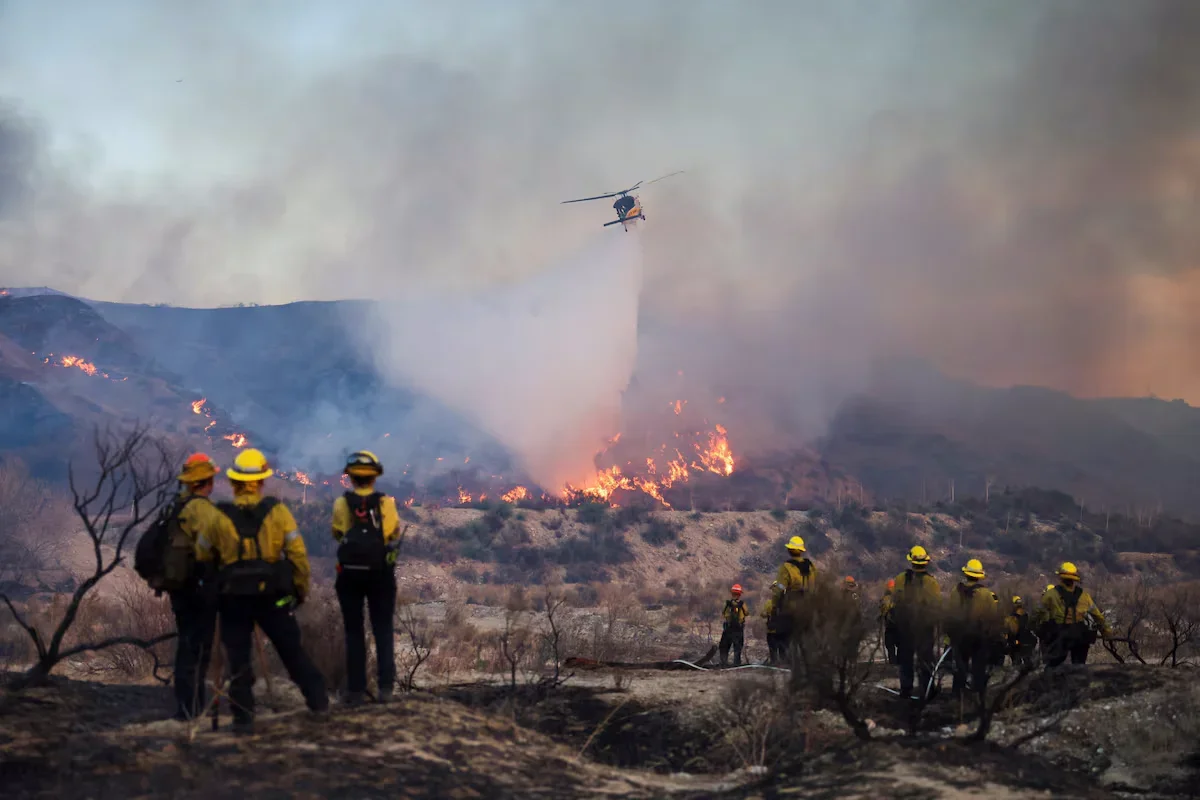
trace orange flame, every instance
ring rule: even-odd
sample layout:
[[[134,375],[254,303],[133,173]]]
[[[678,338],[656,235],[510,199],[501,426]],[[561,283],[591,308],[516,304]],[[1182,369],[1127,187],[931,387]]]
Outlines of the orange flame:
[[[199,415],[203,413],[203,407],[206,401],[206,398],[202,398],[198,400],[191,403],[193,414]]]
[[[660,447],[665,460],[659,463],[652,457],[646,457],[644,475],[626,475],[618,465],[599,471],[594,479],[582,487],[567,484],[561,496],[577,494],[601,501],[608,501],[616,490],[637,490],[655,499],[670,508],[662,493],[678,483],[688,483],[693,470],[724,476],[731,475],[736,464],[727,439],[727,430],[719,424],[706,434],[705,441],[692,443],[697,456],[691,461],[676,447],[673,451],[673,457],[667,457],[668,448],[665,444]],[[675,401],[669,405],[680,414],[686,401]],[[619,435],[609,440],[611,445],[619,440]],[[679,433],[675,433],[677,439],[685,438]],[[694,434],[700,437],[701,431]]]
[[[297,469],[294,474],[296,481],[305,486],[310,486],[314,485],[308,474]]]
[[[517,486],[512,489],[502,494],[501,498],[505,503],[515,504],[521,500],[530,499],[530,494],[527,488],[523,486]]]
[[[459,503],[462,504],[468,504],[472,502],[472,496],[468,493],[460,486],[458,487]]]
[[[247,444],[247,439],[245,435],[240,433],[234,433],[223,436],[223,439],[230,441],[235,449],[239,449],[243,447]]]

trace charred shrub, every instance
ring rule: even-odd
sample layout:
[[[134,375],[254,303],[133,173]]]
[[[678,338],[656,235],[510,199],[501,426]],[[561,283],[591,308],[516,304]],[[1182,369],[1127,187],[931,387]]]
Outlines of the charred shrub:
[[[770,513],[773,519],[782,522],[786,520],[788,515],[788,512],[786,508],[773,508]]]
[[[720,527],[717,532],[718,538],[725,542],[736,543],[740,540],[741,532],[740,528],[736,524],[728,523]]]
[[[858,738],[869,738],[869,730],[862,716],[858,694],[871,677],[875,653],[864,659],[862,651],[873,630],[874,619],[864,613],[859,602],[826,575],[821,575],[815,587],[807,593],[794,611],[793,625],[797,635],[793,636],[791,688],[794,694],[805,697],[815,704],[837,709]]]
[[[642,539],[653,546],[662,546],[677,539],[682,529],[682,525],[670,519],[656,515],[652,515],[640,533]]]
[[[577,519],[581,524],[595,526],[601,526],[608,520],[609,514],[609,509],[607,505],[603,503],[591,500],[588,500],[581,503],[577,509]]]

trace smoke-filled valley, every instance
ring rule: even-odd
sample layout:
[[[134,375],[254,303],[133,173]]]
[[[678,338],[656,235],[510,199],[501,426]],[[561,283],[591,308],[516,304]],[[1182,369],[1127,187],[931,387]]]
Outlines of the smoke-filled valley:
[[[1187,797],[1198,783],[1200,623],[1200,272],[1195,259],[1200,201],[1200,4],[1183,0],[825,2],[678,0],[623,5],[534,0],[243,2],[0,0],[0,779],[13,797],[232,796],[760,797],[799,792],[822,796]],[[220,714],[234,707],[228,645],[210,666],[212,735],[191,712],[162,720],[189,648],[213,634],[179,600],[211,601],[208,566],[164,594],[141,543],[170,545],[180,563],[230,531],[215,511],[204,533],[150,522],[173,499],[187,453],[210,454],[218,468],[212,500],[230,498],[229,469],[250,447],[263,451],[293,522],[253,541],[295,568],[273,606],[221,595],[219,630],[291,628],[313,662],[337,708],[305,718],[278,648],[252,637],[258,729],[231,746]],[[354,597],[339,536],[341,502],[355,504],[345,460],[365,448],[384,464],[377,487],[396,498],[394,539],[373,536],[367,698],[350,680]],[[934,580],[935,671],[906,698],[893,615],[923,556]],[[1094,641],[1089,662],[1065,664],[1067,630]],[[388,707],[381,664],[390,620],[396,696]],[[640,216],[620,225],[613,197],[633,185]]]

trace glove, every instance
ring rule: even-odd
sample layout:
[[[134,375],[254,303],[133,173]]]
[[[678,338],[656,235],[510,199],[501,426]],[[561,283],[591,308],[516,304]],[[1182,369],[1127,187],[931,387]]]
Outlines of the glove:
[[[393,549],[389,551],[386,557],[386,561],[389,566],[393,566],[396,564],[398,557],[398,551]]]

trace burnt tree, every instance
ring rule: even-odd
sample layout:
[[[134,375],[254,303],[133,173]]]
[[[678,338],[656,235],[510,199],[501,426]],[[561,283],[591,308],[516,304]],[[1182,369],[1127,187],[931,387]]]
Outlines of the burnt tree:
[[[94,561],[91,573],[78,584],[52,631],[47,636],[26,619],[6,593],[0,596],[17,623],[29,636],[36,649],[37,661],[10,686],[17,690],[44,682],[59,663],[73,656],[121,645],[149,648],[175,637],[175,632],[148,639],[129,636],[118,636],[66,645],[82,603],[96,586],[122,564],[136,532],[157,515],[173,496],[176,460],[163,442],[151,436],[147,427],[139,425],[128,431],[118,432],[110,428],[95,430],[94,443],[97,468],[92,479],[79,478],[73,463],[70,467],[69,478],[74,510],[90,543]]]

